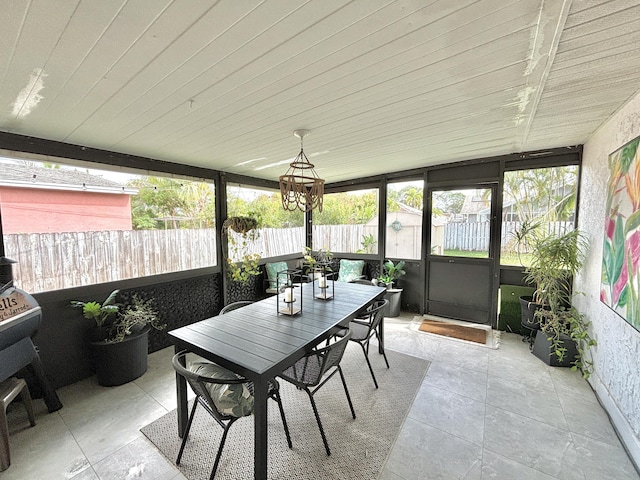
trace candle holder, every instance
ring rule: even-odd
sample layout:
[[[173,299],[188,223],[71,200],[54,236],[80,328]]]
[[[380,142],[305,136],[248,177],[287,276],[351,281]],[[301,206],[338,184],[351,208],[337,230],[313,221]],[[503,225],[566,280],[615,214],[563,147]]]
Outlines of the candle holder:
[[[330,262],[319,262],[315,264],[313,274],[314,281],[313,282],[313,297],[322,300],[330,300],[334,297],[335,291],[335,283],[334,276],[335,274],[330,267]]]
[[[292,316],[302,312],[302,303],[303,299],[302,292],[302,283],[295,285],[294,280],[301,277],[301,271],[297,269],[286,269],[288,270],[279,271],[276,276],[276,291],[277,313]],[[300,290],[296,294],[296,289]]]

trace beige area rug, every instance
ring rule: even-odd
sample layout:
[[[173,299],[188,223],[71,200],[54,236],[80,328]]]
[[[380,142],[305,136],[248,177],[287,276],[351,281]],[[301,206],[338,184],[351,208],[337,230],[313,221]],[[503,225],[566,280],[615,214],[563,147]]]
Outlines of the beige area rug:
[[[269,459],[268,478],[273,479],[301,480],[322,478],[370,480],[378,477],[431,363],[426,360],[387,350],[390,369],[387,369],[375,345],[370,350],[370,357],[380,388],[375,389],[360,346],[353,344],[348,347],[342,362],[342,366],[353,402],[357,418],[353,421],[339,376],[335,376],[317,393],[315,397],[331,450],[331,457],[326,454],[307,394],[284,381],[280,381],[282,399],[293,442],[293,450],[288,448],[276,403],[269,400]],[[179,469],[190,480],[208,479],[212,467],[222,430],[203,409],[199,406]],[[231,427],[216,476],[216,480],[237,480],[253,478],[253,416],[242,418]],[[176,423],[176,410],[140,429],[173,464],[180,446]]]
[[[415,316],[412,322],[413,328],[425,333],[448,338],[453,341],[486,347],[494,349],[499,348],[501,332],[497,330],[493,330],[489,325],[477,324],[444,318],[426,314],[421,316]]]

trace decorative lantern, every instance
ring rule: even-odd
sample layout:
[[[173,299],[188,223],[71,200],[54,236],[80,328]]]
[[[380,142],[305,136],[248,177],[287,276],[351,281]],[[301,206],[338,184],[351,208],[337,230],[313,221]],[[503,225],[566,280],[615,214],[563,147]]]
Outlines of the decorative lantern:
[[[302,292],[302,283],[295,284],[294,280],[301,277],[301,271],[297,269],[287,269],[277,273],[276,278],[276,291],[277,313],[293,316],[301,312],[303,299]]]
[[[282,205],[285,210],[292,211],[298,210],[306,212],[316,209],[322,213],[323,205],[324,185],[325,181],[319,177],[315,170],[314,165],[310,163],[303,150],[303,138],[309,132],[306,130],[295,130],[294,135],[300,139],[301,147],[300,152],[291,164],[285,174],[279,177],[279,181]]]
[[[318,299],[325,300],[330,300],[334,297],[335,291],[335,285],[334,276],[335,274],[330,267],[330,262],[318,262],[314,265],[313,276],[314,280],[313,285],[313,296]]]

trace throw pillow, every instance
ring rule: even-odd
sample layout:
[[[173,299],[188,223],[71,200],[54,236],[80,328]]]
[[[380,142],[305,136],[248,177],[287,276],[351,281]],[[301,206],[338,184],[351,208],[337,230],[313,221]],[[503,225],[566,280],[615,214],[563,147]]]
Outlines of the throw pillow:
[[[273,289],[277,289],[277,273],[284,270],[288,270],[288,266],[286,262],[282,261],[283,262],[266,263],[265,266],[269,282],[269,288]]]
[[[351,260],[341,259],[340,264],[338,277],[338,281],[346,282],[350,282],[357,279],[361,277],[364,266],[364,260]]]
[[[206,387],[214,403],[217,410],[222,414],[237,417],[247,416],[252,414],[254,405],[254,398],[248,388],[246,383],[230,384],[205,383]],[[189,364],[189,370],[199,375],[219,380],[235,380],[239,376],[227,369],[214,363],[208,362],[194,362]]]

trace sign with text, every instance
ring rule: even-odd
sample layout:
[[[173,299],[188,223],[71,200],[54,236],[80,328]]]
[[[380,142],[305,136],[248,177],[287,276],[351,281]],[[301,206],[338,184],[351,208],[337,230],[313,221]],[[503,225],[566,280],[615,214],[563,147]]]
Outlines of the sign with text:
[[[0,322],[2,322],[27,311],[35,307],[26,296],[15,288],[11,288],[0,294]]]

